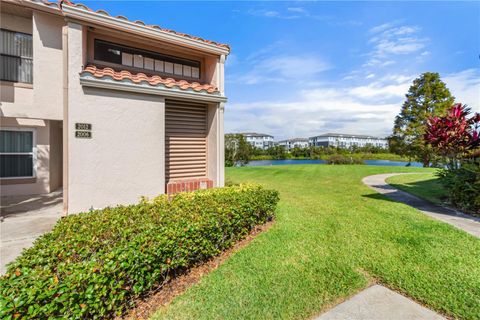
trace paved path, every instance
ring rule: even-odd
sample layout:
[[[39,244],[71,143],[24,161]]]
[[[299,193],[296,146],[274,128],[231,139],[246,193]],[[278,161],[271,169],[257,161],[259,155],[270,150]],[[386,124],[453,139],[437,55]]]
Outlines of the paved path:
[[[380,285],[375,285],[368,288],[316,318],[316,320],[411,320],[417,320],[444,319],[442,316],[395,292],[387,288]],[[436,205],[393,187],[386,183],[386,178],[405,173],[396,173],[392,174],[382,174],[365,177],[362,182],[374,190],[396,201],[404,203],[413,207],[421,211],[429,216],[450,224],[475,236],[480,238],[480,218],[473,217],[452,209]]]
[[[24,248],[30,247],[36,238],[46,232],[50,231],[58,219],[62,216],[63,208],[61,192],[54,192],[47,195],[37,196],[9,197],[1,197],[0,225],[0,274],[3,274],[6,270],[5,266],[19,255]]]
[[[404,203],[413,207],[421,211],[426,215],[450,224],[469,233],[470,234],[480,238],[480,218],[475,217],[468,215],[456,210],[437,205],[412,195],[406,192],[397,189],[386,183],[386,179],[392,176],[403,174],[406,173],[395,173],[391,174],[382,174],[365,177],[362,181],[365,184],[376,191],[396,201]]]
[[[444,319],[442,316],[395,292],[387,288],[380,285],[373,285],[318,317],[316,320],[431,320]]]

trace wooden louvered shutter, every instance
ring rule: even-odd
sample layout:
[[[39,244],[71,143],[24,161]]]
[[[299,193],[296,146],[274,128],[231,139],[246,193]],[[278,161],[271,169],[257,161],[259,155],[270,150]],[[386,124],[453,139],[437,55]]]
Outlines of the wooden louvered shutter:
[[[207,105],[172,101],[166,100],[165,121],[166,170],[166,181],[169,181],[182,179],[206,177],[207,173]]]

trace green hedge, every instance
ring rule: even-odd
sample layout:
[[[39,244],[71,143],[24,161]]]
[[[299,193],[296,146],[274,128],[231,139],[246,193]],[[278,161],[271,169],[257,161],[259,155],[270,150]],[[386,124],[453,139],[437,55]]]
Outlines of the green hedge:
[[[60,220],[51,232],[39,238],[32,248],[26,250],[8,267],[7,274],[0,278],[0,319],[22,318],[105,318],[120,314],[133,305],[134,299],[147,292],[163,281],[173,272],[183,270],[218,254],[249,233],[253,227],[272,219],[278,199],[278,192],[255,185],[242,185],[180,194],[169,201],[165,195],[149,201],[143,200],[138,205],[122,206],[68,216]]]
[[[439,171],[440,181],[444,186],[447,191],[448,197],[453,204],[461,209],[474,214],[480,216],[480,163],[477,159],[477,162],[471,163],[464,163],[460,169],[443,169]]]

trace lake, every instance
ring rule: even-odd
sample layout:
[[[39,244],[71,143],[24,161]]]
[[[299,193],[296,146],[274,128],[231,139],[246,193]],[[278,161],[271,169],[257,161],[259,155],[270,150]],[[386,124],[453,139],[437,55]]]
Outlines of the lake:
[[[286,165],[309,164],[326,164],[326,160],[298,160],[286,159],[284,160],[258,160],[250,161],[246,166],[261,166],[282,165]],[[365,160],[364,163],[366,165],[389,166],[406,166],[409,162],[401,161],[379,160]],[[416,162],[411,162],[409,166],[416,167],[423,167],[422,163]]]

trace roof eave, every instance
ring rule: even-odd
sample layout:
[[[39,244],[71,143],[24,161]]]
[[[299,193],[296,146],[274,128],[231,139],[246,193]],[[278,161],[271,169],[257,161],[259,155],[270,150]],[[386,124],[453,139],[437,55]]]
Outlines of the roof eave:
[[[134,22],[125,20],[91,11],[77,7],[66,5],[62,5],[62,10],[65,16],[77,20],[84,21],[112,28],[114,28],[137,34],[143,36],[167,42],[178,45],[183,46],[218,55],[228,55],[230,51],[228,48],[184,37],[184,36],[166,32],[161,30],[157,30],[150,27],[141,25]]]
[[[2,2],[20,6],[25,7],[31,9],[40,11],[57,15],[62,15],[62,13],[57,4],[51,3],[50,4],[41,2],[35,2],[24,0],[2,0]]]
[[[108,79],[98,79],[93,76],[87,75],[82,75],[80,78],[80,84],[83,86],[107,89],[140,93],[156,95],[172,98],[188,99],[206,102],[226,102],[228,97],[207,93],[187,91],[181,89],[169,88],[164,88],[157,86],[153,86],[146,84],[137,84],[130,81],[120,81]]]

